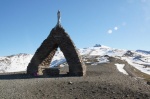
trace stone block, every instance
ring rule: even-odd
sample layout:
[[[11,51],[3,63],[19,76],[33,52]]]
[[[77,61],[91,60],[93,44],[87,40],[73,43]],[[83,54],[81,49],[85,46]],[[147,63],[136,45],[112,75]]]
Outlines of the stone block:
[[[59,68],[45,68],[43,71],[43,75],[46,76],[59,76],[60,71]]]

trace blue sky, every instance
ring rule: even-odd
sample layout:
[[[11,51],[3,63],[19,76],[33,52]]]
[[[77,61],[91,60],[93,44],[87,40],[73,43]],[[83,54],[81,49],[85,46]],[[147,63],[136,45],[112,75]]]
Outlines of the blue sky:
[[[0,0],[0,56],[4,56],[21,53],[26,53],[33,54],[43,41],[49,34],[52,28],[56,25],[57,21],[57,16],[56,16],[58,9],[61,11],[61,23],[67,32],[71,37],[78,48],[90,47],[96,44],[100,44],[108,46],[115,48],[124,49],[136,50],[137,49],[150,50],[150,8],[150,0]]]

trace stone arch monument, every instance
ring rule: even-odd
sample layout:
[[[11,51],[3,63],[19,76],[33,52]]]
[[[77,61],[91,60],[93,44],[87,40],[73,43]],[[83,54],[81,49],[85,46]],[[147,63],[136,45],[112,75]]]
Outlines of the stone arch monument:
[[[28,65],[27,70],[27,74],[35,74],[42,75],[43,68],[49,68],[51,61],[54,55],[57,50],[58,47],[60,47],[60,49],[63,53],[69,66],[69,70],[68,74],[72,76],[84,76],[86,73],[86,67],[79,53],[70,37],[65,31],[61,25],[60,22],[60,11],[58,11],[57,15],[58,19],[57,24],[51,31],[49,36],[45,39],[39,48],[38,48],[33,57]]]

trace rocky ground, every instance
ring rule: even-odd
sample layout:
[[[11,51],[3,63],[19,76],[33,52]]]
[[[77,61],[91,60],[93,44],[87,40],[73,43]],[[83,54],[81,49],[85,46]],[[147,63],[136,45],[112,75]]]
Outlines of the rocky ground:
[[[61,68],[61,73],[60,77],[33,77],[29,76],[24,73],[18,73],[0,74],[0,99],[150,99],[150,85],[148,85],[144,80],[137,78],[130,70],[128,65],[126,69],[131,73],[130,76],[120,73],[116,68],[115,63],[125,63],[127,66],[128,64],[123,61],[117,59],[111,58],[109,63],[102,64],[94,66],[88,65],[87,68],[87,75],[84,77],[68,77],[63,73],[66,73],[68,68],[67,67],[63,68]]]

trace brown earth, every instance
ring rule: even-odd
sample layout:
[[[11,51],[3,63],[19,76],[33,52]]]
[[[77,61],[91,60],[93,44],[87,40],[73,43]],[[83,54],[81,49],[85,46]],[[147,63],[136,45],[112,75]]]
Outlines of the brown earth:
[[[109,63],[92,66],[91,65],[87,66],[87,75],[83,77],[67,77],[64,73],[68,72],[68,67],[62,68],[61,69],[61,73],[60,77],[33,77],[29,76],[24,73],[18,73],[0,74],[0,89],[1,87],[0,94],[0,99],[150,99],[150,85],[146,84],[144,80],[136,78],[133,75],[129,76],[123,74],[119,72],[116,68],[115,63],[124,63],[127,65],[125,62],[117,59],[111,58]],[[127,70],[130,71],[130,69]]]

